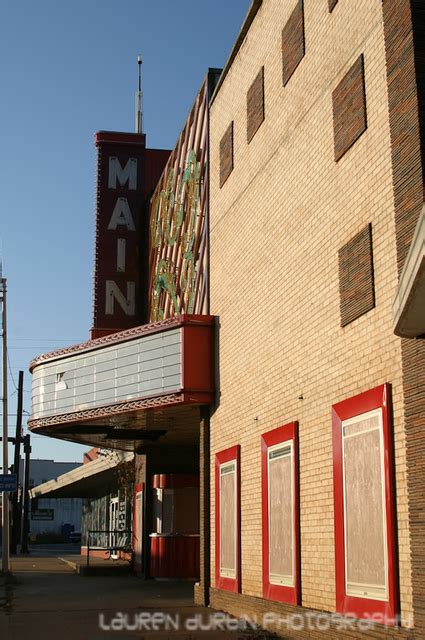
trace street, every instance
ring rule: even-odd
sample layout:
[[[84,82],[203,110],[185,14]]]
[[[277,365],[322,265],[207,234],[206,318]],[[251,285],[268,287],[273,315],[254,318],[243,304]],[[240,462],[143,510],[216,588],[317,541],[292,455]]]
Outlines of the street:
[[[109,638],[153,638],[160,640],[177,637],[187,640],[218,638],[238,639],[250,637],[263,638],[263,634],[248,630],[234,630],[237,621],[209,609],[193,606],[193,582],[167,582],[145,581],[133,576],[81,577],[66,563],[57,556],[58,548],[32,550],[31,556],[11,558],[13,575],[8,584],[0,577],[0,639],[5,640],[93,640]],[[69,556],[69,545],[65,549]]]

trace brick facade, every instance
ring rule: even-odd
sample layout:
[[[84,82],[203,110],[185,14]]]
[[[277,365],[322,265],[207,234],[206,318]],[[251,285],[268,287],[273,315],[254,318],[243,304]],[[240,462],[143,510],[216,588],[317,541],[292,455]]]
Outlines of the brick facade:
[[[383,0],[383,9],[388,90],[389,117],[392,148],[392,165],[394,196],[394,207],[398,271],[401,272],[422,206],[424,165],[421,161],[421,138],[423,158],[424,114],[424,73],[423,69],[424,53],[424,4],[417,0]],[[425,496],[423,488],[425,484],[425,442],[424,438],[425,422],[425,344],[423,340],[413,340],[401,339],[407,458],[407,472],[410,503],[410,532],[412,563],[413,610],[418,637],[425,636],[425,568],[424,526]]]
[[[412,185],[417,197],[396,192],[392,177],[404,189],[406,164],[399,156],[400,169],[396,168],[395,136],[399,135],[415,171],[420,169],[419,149],[411,148],[399,127],[405,126],[393,109],[394,93],[412,85],[390,77],[399,44],[392,42],[399,27],[388,28],[390,17],[403,19],[389,2],[339,2],[337,11],[330,13],[328,2],[304,2],[304,30],[307,45],[302,64],[294,65],[288,83],[282,87],[282,30],[294,17],[294,0],[264,0],[212,103],[210,113],[211,198],[210,203],[211,283],[211,313],[220,317],[220,400],[211,417],[211,466],[217,452],[239,444],[241,448],[241,594],[223,593],[212,580],[211,605],[238,614],[319,610],[332,614],[336,610],[331,405],[388,382],[392,389],[398,565],[402,630],[377,627],[373,637],[408,637],[407,625],[420,621],[421,597],[415,595],[415,579],[420,591],[419,529],[424,526],[419,513],[409,517],[408,464],[422,464],[412,449],[406,453],[406,438],[420,437],[422,401],[407,393],[407,383],[413,384],[413,368],[422,362],[417,341],[404,346],[392,331],[392,303],[400,267],[398,224],[407,224],[406,247],[416,220],[404,221],[413,216],[421,196],[421,186],[412,175]],[[301,609],[262,599],[261,458],[260,434],[292,421],[299,422],[301,589]],[[374,275],[376,305],[341,328],[338,250],[372,224]],[[350,150],[340,162],[335,162],[333,92],[354,64],[363,71],[362,97],[366,96],[369,126],[350,143]],[[252,83],[252,70],[264,66],[266,118],[248,145],[246,134],[246,95]],[[221,168],[223,128],[233,121],[234,168],[231,181],[224,183]],[[215,491],[211,490],[211,577],[215,571]],[[327,637],[358,637],[358,631],[329,631]],[[409,480],[409,492],[419,491],[419,482]],[[402,215],[398,199],[411,208]],[[411,366],[406,368],[406,351],[410,352]],[[296,635],[324,637],[321,632]],[[404,64],[413,63],[408,49]],[[403,36],[409,19],[404,16]]]

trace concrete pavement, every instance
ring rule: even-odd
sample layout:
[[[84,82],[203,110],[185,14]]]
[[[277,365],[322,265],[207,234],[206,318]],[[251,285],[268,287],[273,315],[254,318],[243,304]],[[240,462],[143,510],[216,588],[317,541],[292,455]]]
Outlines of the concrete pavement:
[[[3,587],[4,598],[0,598],[0,639],[6,640],[89,640],[127,638],[166,640],[170,639],[189,640],[219,638],[234,640],[249,638],[270,638],[264,634],[238,628],[238,622],[212,610],[192,605],[193,584],[188,582],[168,582],[144,581],[134,576],[82,577],[76,574],[70,566],[56,557],[28,557],[12,558],[13,580]],[[129,625],[137,629],[130,630]]]

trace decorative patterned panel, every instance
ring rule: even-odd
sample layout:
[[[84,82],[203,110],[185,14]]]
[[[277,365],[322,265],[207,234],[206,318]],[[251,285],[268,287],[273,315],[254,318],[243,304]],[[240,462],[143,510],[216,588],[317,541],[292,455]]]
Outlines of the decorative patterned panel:
[[[208,164],[208,101],[220,72],[211,69],[196,98],[195,102],[151,200],[150,213],[150,253],[149,312],[150,322],[183,314],[208,314],[207,246]]]
[[[370,223],[357,234],[345,245],[339,251],[339,277],[340,299],[341,326],[345,326],[370,310],[375,307],[372,242],[372,231]]]
[[[340,82],[333,92],[334,151],[336,161],[338,161],[362,134],[367,127],[366,104],[363,55],[361,55]]]
[[[291,15],[282,32],[282,77],[284,87],[286,85],[298,66],[305,54],[304,21],[304,17],[303,0],[298,1]]]

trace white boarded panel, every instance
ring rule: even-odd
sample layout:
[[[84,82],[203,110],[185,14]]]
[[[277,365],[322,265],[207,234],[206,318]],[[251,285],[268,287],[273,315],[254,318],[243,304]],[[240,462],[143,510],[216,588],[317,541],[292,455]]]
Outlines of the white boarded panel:
[[[230,462],[220,466],[220,575],[224,577],[236,578],[236,543],[237,529],[236,520],[237,516],[236,491],[236,462]]]
[[[32,390],[33,418],[91,408],[123,400],[128,400],[146,397],[164,392],[180,391],[182,385],[181,374],[181,327],[163,333],[142,337],[120,344],[100,348],[89,353],[67,356],[62,360],[37,366],[33,376],[34,384]]]
[[[294,586],[294,542],[293,511],[294,507],[293,484],[293,450],[291,444],[274,446],[268,449],[268,479],[269,501],[269,579],[271,584]]]
[[[386,525],[384,503],[384,484],[382,452],[382,432],[381,409],[343,422],[344,503],[345,521],[346,583],[347,595],[386,600],[388,596],[387,589],[387,566]]]

